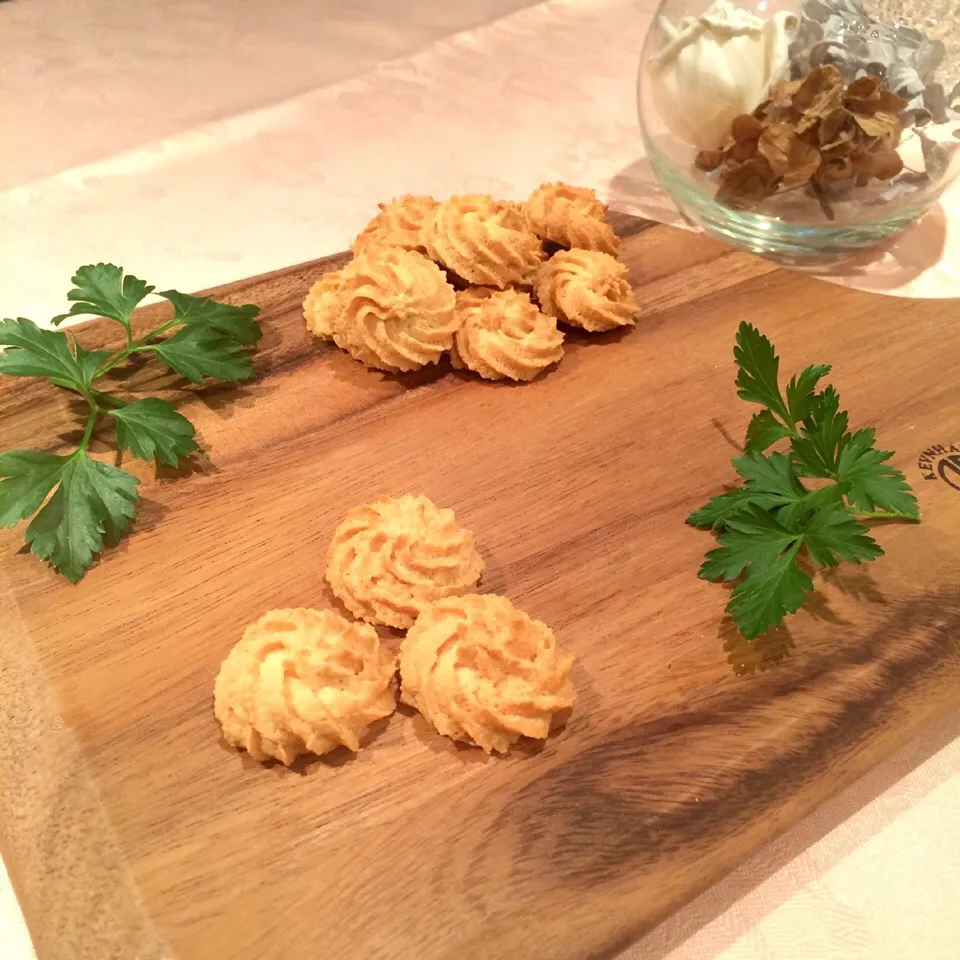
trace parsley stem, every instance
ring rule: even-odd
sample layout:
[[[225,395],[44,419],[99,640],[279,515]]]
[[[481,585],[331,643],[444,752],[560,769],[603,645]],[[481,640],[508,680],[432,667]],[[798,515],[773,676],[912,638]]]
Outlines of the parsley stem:
[[[83,393],[85,398],[90,407],[90,412],[85,431],[77,451],[77,455],[83,453],[87,450],[97,420],[101,411],[95,396],[92,391]]]
[[[129,358],[132,354],[146,348],[148,343],[182,321],[174,319],[155,329],[136,341],[132,340],[132,334],[128,329],[127,334],[128,343],[127,347],[117,353],[97,369],[92,380],[99,378]]]
[[[93,394],[98,404],[109,405],[119,408],[127,405],[126,402],[111,394],[100,391],[93,391]]]
[[[780,406],[775,410],[769,406],[768,409],[782,424],[788,432],[789,438],[798,440],[802,438],[792,418],[787,414],[785,404],[781,413]]]
[[[919,513],[915,515],[895,510],[890,510],[878,509],[873,511],[859,512],[851,512],[856,519],[868,521],[871,520],[894,519],[918,523],[922,520]]]

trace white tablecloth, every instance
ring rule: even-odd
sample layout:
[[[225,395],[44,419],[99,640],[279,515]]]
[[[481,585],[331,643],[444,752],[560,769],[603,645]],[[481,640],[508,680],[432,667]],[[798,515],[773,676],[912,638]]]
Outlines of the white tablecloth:
[[[485,192],[519,198],[544,179],[597,185],[617,208],[675,220],[643,160],[635,116],[634,76],[651,0],[556,0],[538,5],[512,0],[477,0],[457,5],[438,0],[343,0],[339,2],[224,0],[16,0],[0,4],[0,127],[6,135],[0,157],[0,284],[4,313],[42,320],[61,311],[73,268],[90,260],[111,260],[155,284],[189,291],[314,258],[346,247],[381,200],[402,193]],[[960,717],[953,716],[818,812],[623,955],[629,960],[954,960],[960,947]],[[960,198],[955,190],[938,211],[906,236],[891,255],[837,281],[909,295],[955,295],[960,279]],[[8,887],[0,881],[0,940],[5,960],[26,960],[31,952]]]

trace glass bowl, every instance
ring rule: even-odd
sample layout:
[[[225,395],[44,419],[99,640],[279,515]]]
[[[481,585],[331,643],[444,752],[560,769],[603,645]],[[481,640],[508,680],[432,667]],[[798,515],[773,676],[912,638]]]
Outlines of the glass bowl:
[[[740,247],[802,267],[830,262],[890,239],[925,213],[960,172],[960,3],[943,0],[740,0],[668,0],[660,4],[644,45],[638,77],[638,109],[647,154],[656,175],[684,215],[711,234]]]

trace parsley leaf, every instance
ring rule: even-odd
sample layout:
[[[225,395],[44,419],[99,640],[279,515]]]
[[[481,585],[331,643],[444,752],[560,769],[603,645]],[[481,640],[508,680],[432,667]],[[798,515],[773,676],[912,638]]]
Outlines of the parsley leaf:
[[[0,526],[12,528],[19,520],[29,518],[37,511],[53,488],[58,484],[68,458],[37,451],[15,450],[0,454]]]
[[[61,386],[79,390],[89,386],[97,369],[111,354],[107,351],[88,351],[78,346],[72,348],[66,334],[41,328],[27,318],[0,320],[0,345],[9,346],[0,356],[0,373],[12,376],[44,377]]]
[[[807,417],[816,402],[816,389],[818,382],[832,370],[828,365],[811,365],[790,380],[786,388],[786,396],[781,392],[778,379],[780,361],[770,340],[749,323],[743,322],[739,326],[734,353],[738,368],[737,384],[738,394],[742,399],[759,404],[766,408],[752,418],[747,432],[746,449],[763,451],[779,440],[795,435],[794,425]]]
[[[775,443],[790,436],[790,429],[782,423],[768,410],[764,409],[752,417],[747,429],[745,447],[746,452],[763,452]]]
[[[787,456],[775,453],[767,457],[755,450],[742,457],[734,459],[733,463],[738,472],[747,481],[745,486],[711,498],[707,505],[689,516],[686,521],[696,527],[718,529],[726,526],[731,518],[738,516],[752,506],[768,509],[800,501],[806,493],[793,475],[791,462]]]
[[[834,388],[828,387],[815,397],[811,410],[801,426],[799,438],[792,443],[792,453],[800,476],[816,478],[836,479],[839,452],[847,441],[848,413],[839,409],[839,397]]]
[[[115,418],[117,425],[117,441],[120,449],[129,451],[134,457],[144,460],[157,460],[176,468],[180,460],[200,448],[194,439],[195,430],[193,424],[178,412],[172,403],[156,398],[143,398],[109,411],[109,415]]]
[[[123,469],[89,458],[84,451],[78,451],[65,459],[60,475],[60,483],[53,495],[27,527],[26,540],[35,554],[46,560],[70,581],[76,583],[90,566],[94,556],[103,549],[105,539],[114,542],[124,533],[136,511],[138,479]]]
[[[739,369],[736,382],[739,398],[764,406],[783,421],[788,419],[789,414],[778,385],[779,359],[771,342],[756,327],[744,322],[739,326],[734,354]]]
[[[792,548],[798,541],[798,534],[781,526],[775,515],[755,505],[751,505],[735,517],[730,518],[724,531],[717,536],[719,547],[707,553],[699,574],[702,579],[713,580],[735,580],[751,565],[765,566],[771,563],[785,551]]]
[[[727,521],[750,505],[756,503],[762,506],[774,506],[776,501],[772,498],[759,498],[751,491],[744,488],[737,488],[711,498],[705,506],[694,512],[686,520],[691,525],[699,528],[712,529],[720,529],[726,526]]]
[[[816,402],[816,396],[815,389],[820,380],[831,371],[831,367],[827,365],[814,365],[806,368],[797,376],[793,377],[788,384],[786,390],[786,399],[791,424],[795,424],[809,416]]]
[[[787,552],[778,556],[771,562],[762,566],[752,566],[746,577],[734,589],[726,609],[735,620],[741,633],[746,639],[751,640],[768,630],[778,628],[786,615],[794,613],[803,605],[813,588],[813,581],[797,562],[798,547],[794,546]]]
[[[156,288],[110,264],[101,263],[78,268],[68,298],[74,303],[69,312],[53,319],[55,324],[87,313],[116,321],[124,328],[126,344],[118,351],[86,350],[71,331],[44,330],[25,318],[0,320],[0,375],[40,377],[79,393],[90,408],[80,444],[68,455],[20,450],[0,454],[0,527],[28,520],[25,537],[33,552],[74,583],[82,577],[106,543],[124,535],[137,510],[139,480],[125,469],[89,458],[88,449],[99,420],[110,416],[116,424],[117,447],[135,457],[177,466],[182,458],[199,449],[193,424],[168,401],[148,396],[127,402],[101,390],[97,380],[135,354],[155,354],[176,372],[199,384],[209,377],[232,382],[254,375],[249,349],[260,339],[259,308],[251,304],[237,306],[167,290],[162,295],[173,305],[173,317],[135,341],[131,321],[136,306]]]
[[[234,382],[252,377],[254,373],[250,356],[239,342],[210,328],[190,325],[183,327],[166,339],[142,348],[155,352],[171,369],[195,383],[201,383],[207,377]]]
[[[886,463],[894,454],[890,451],[874,449],[875,432],[872,428],[858,431],[840,451],[837,467],[837,481],[845,490],[848,501],[863,512],[883,511],[912,518],[919,518],[919,508],[903,473]]]
[[[746,572],[744,579],[735,587],[727,607],[745,638],[752,639],[765,630],[779,625],[785,615],[796,611],[813,588],[812,579],[798,566],[797,557],[804,538],[802,534],[781,524],[775,515],[755,506],[729,522],[726,530],[717,537],[720,547],[709,552],[700,571],[701,579],[736,581]]]
[[[842,504],[836,503],[814,514],[804,529],[803,543],[814,563],[820,566],[834,567],[842,560],[857,563],[863,560],[873,560],[883,555],[883,551],[872,537],[870,537],[864,524],[854,518]]]
[[[766,456],[755,452],[735,459],[731,462],[738,473],[747,480],[747,489],[773,495],[775,504],[784,504],[794,502],[802,498],[806,492],[794,475],[791,459],[787,455],[775,452]]]
[[[841,501],[842,497],[836,487],[827,487],[809,491],[805,489],[796,475],[792,458],[776,452],[768,456],[755,453],[732,461],[735,468],[747,480],[745,490],[750,493],[754,504],[768,510],[779,508],[776,514],[779,522],[791,528],[809,514],[829,504]]]
[[[245,345],[255,344],[260,338],[262,331],[255,319],[260,309],[251,304],[236,306],[216,302],[207,297],[196,297],[172,291],[162,291],[160,295],[169,300],[174,307],[174,322],[187,324],[204,325],[238,341]]]
[[[83,315],[94,315],[115,320],[129,330],[132,313],[138,304],[156,288],[131,275],[125,275],[120,267],[107,263],[99,263],[79,267],[71,281],[76,285],[67,293],[67,299],[74,302],[69,312],[53,318],[53,324],[58,325],[68,318]]]
[[[883,552],[861,519],[884,518],[919,519],[919,509],[903,474],[887,463],[893,454],[875,448],[875,430],[866,428],[850,435],[848,418],[833,387],[817,388],[831,369],[825,365],[810,365],[789,381],[784,397],[779,384],[779,360],[771,342],[749,323],[740,324],[734,353],[738,368],[736,384],[741,398],[764,406],[749,422],[744,455],[731,461],[744,485],[714,497],[687,519],[690,524],[713,529],[718,546],[707,553],[699,574],[702,579],[732,581],[735,585],[727,607],[745,638],[752,639],[766,630],[780,626],[785,616],[798,610],[814,587],[801,559],[816,567],[832,567],[843,561],[858,563],[878,559]],[[780,440],[789,440],[790,452],[763,452]],[[803,478],[828,481],[809,489]]]

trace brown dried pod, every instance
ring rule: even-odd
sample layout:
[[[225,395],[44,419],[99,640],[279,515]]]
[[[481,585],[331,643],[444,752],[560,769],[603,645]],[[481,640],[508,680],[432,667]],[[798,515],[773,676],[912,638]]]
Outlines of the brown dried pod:
[[[740,163],[757,156],[758,150],[758,139],[747,139],[734,143],[727,153],[727,158],[734,162]]]
[[[759,202],[776,192],[777,179],[765,158],[759,156],[740,164],[734,164],[724,167],[720,175],[717,201],[735,206],[742,206]]]
[[[782,108],[793,107],[793,100],[794,96],[801,88],[803,81],[797,80],[795,81],[781,81],[772,89],[770,102],[775,106]]]
[[[898,113],[907,107],[907,102],[883,86],[881,81],[877,77],[867,76],[855,80],[847,89],[844,99],[845,107],[854,112],[864,114],[871,114],[881,111],[893,113]]]
[[[804,183],[816,174],[821,165],[821,154],[814,146],[796,137],[792,142],[788,160],[788,168],[783,177],[783,183],[790,185]]]
[[[897,151],[885,145],[881,145],[871,150],[861,150],[855,153],[851,159],[855,172],[862,173],[880,180],[888,180],[900,173],[904,167],[902,159]]]
[[[698,153],[695,159],[695,166],[700,170],[707,172],[717,169],[723,162],[724,158],[723,153],[717,150],[706,150]]]
[[[760,119],[748,114],[744,114],[737,117],[732,121],[731,128],[731,134],[734,140],[738,143],[749,140],[755,140],[761,136],[765,129],[763,124]]]
[[[879,98],[880,109],[887,112],[895,113],[899,113],[908,107],[908,101],[887,89],[882,89]]]
[[[830,149],[836,144],[847,142],[853,138],[853,131],[848,127],[852,121],[852,114],[847,110],[841,107],[832,111],[823,118],[818,128],[818,139],[822,149]]]
[[[865,76],[855,80],[847,87],[845,99],[861,99],[867,101],[878,99],[882,84],[879,78],[872,76]]]
[[[792,97],[793,108],[804,114],[798,125],[798,132],[802,132],[816,124],[819,120],[843,104],[844,84],[842,76],[837,68],[830,65],[815,67],[803,80],[800,87]]]
[[[895,114],[884,111],[879,111],[871,115],[854,114],[854,118],[857,124],[867,135],[872,137],[883,138],[889,141],[899,141],[902,125],[899,117]]]
[[[876,98],[883,87],[882,81],[877,77],[868,75],[854,80],[847,88],[845,97],[859,99],[869,99]]]
[[[790,155],[791,147],[796,137],[795,129],[786,123],[778,122],[772,122],[765,127],[757,143],[758,152],[766,158],[775,174],[781,177],[790,167]]]

